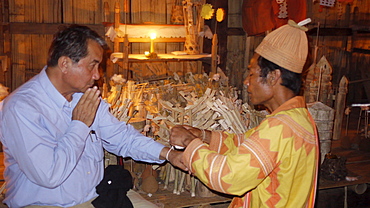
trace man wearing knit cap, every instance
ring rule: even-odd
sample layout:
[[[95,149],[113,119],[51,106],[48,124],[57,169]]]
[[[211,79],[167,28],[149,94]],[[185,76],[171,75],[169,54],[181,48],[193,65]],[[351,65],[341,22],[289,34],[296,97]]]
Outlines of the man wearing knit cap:
[[[257,48],[256,53],[251,60],[249,68],[249,75],[244,82],[252,104],[264,105],[270,113],[259,125],[243,134],[238,135],[223,131],[208,131],[186,126],[177,126],[172,128],[170,141],[171,145],[186,146],[182,159],[184,163],[193,174],[211,189],[228,194],[236,195],[229,207],[250,207],[254,208],[269,207],[314,207],[319,156],[317,133],[314,122],[305,105],[303,97],[298,95],[301,85],[301,73],[308,54],[308,42],[305,32],[306,28],[290,20],[289,23],[268,34]]]

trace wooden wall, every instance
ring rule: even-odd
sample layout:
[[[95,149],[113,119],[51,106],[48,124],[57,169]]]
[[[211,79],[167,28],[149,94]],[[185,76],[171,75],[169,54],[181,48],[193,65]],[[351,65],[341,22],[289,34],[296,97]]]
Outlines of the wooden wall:
[[[3,0],[1,11],[2,21],[4,26],[2,28],[3,32],[0,37],[4,45],[9,45],[9,48],[4,47],[0,55],[7,55],[9,59],[8,71],[4,73],[0,81],[6,84],[12,90],[19,86],[39,72],[46,63],[48,48],[59,25],[76,23],[83,24],[96,25],[101,24],[103,15],[101,12],[102,5],[102,1],[80,0]]]
[[[53,34],[57,31],[57,27],[62,24],[85,24],[98,31],[102,36],[106,32],[102,22],[113,21],[115,0],[3,0],[0,2],[1,12],[0,19],[3,24],[0,28],[0,61],[6,57],[8,61],[1,61],[0,82],[13,90],[39,72],[46,63],[47,52]],[[369,54],[370,1],[364,0],[354,0],[351,4],[343,3],[339,6],[339,2],[334,8],[321,8],[318,1],[307,0],[307,16],[312,18],[313,22],[309,26],[309,35],[312,48],[318,46],[317,61],[324,54],[333,66],[333,87],[336,87],[343,75],[349,76],[350,88],[365,88],[369,76],[364,66],[356,63],[360,60],[367,62]],[[230,84],[242,90],[243,88],[242,82],[245,75],[249,60],[253,54],[254,48],[262,41],[263,36],[247,36],[242,29],[241,13],[243,0],[230,0],[226,1],[206,0],[217,8],[221,7],[226,9],[227,19],[218,26],[220,66],[224,72],[229,78]],[[176,0],[126,0],[119,0],[119,5],[121,9],[119,20],[123,23],[148,24],[170,24],[172,6]],[[168,53],[175,50],[182,50],[182,45],[178,43],[160,43],[158,53]],[[132,53],[142,53],[149,48],[148,43],[132,44],[130,49]],[[192,67],[182,63],[178,63],[169,67],[181,70]],[[349,96],[356,101],[367,97],[365,89],[362,97],[354,92]],[[209,52],[210,42],[204,39],[204,52]],[[211,21],[204,21],[214,29],[215,23]],[[109,4],[108,14],[103,9]],[[330,32],[329,28],[335,28],[334,33]],[[316,32],[319,27],[319,36]],[[203,65],[206,71],[207,65]],[[119,72],[119,68],[114,69]],[[4,63],[8,66],[3,67]]]
[[[309,33],[311,42],[312,52],[314,52],[314,47],[317,46],[317,62],[324,54],[333,68],[333,76],[332,83],[336,94],[341,77],[346,76],[349,80],[349,92],[347,98],[347,103],[370,102],[370,94],[365,96],[370,89],[366,87],[367,83],[366,78],[370,76],[368,68],[365,63],[370,61],[370,31],[370,1],[362,0],[355,0],[351,3],[341,2],[337,1],[334,7],[321,7],[318,3],[312,4],[308,4],[308,15],[314,22],[310,24],[310,28],[314,28]],[[359,56],[362,57],[362,62],[359,62]]]
[[[47,55],[47,50],[58,27],[63,24],[84,24],[91,27],[104,36],[105,30],[103,22],[114,22],[114,7],[116,2],[119,2],[120,12],[120,23],[147,24],[171,24],[170,20],[172,7],[176,0],[142,0],[138,1],[110,0],[10,0],[5,0],[1,2],[1,22],[5,25],[1,27],[0,39],[3,44],[0,52],[0,56],[8,57],[9,68],[6,72],[0,71],[0,81],[13,90],[39,72],[46,63]],[[156,46],[158,53],[169,53],[172,51],[183,50],[183,44],[177,43],[158,43]],[[130,53],[143,53],[149,49],[149,43],[133,43],[130,48]],[[194,63],[169,63],[170,67],[175,68],[182,72],[184,68],[194,67]],[[120,72],[119,66],[114,66],[116,74]],[[108,41],[111,47],[113,44]],[[5,49],[4,46],[10,46]],[[107,9],[108,13],[104,13]]]

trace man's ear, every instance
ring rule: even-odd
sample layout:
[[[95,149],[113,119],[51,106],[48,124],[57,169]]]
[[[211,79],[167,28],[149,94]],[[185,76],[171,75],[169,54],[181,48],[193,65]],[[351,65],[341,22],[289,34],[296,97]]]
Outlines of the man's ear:
[[[58,66],[60,70],[64,73],[66,73],[70,66],[71,66],[72,62],[72,61],[69,57],[65,56],[61,56],[58,60]]]
[[[268,74],[267,77],[268,83],[272,86],[277,84],[281,76],[281,71],[278,69],[277,69],[273,71]]]

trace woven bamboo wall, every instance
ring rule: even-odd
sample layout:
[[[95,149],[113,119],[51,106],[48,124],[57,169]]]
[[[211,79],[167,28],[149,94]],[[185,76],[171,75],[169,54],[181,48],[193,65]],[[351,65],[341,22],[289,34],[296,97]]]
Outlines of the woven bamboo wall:
[[[11,73],[12,84],[10,88],[14,89],[36,74],[42,68],[45,63],[47,53],[43,43],[49,43],[51,40],[51,36],[46,35],[20,34],[13,34],[11,37]],[[60,2],[50,7],[51,1],[46,0],[36,1],[16,0],[18,1],[9,1],[9,22],[23,22],[46,23],[61,22],[61,15],[57,11],[60,7]]]
[[[83,24],[101,24],[103,15],[101,14],[102,1],[82,0],[36,0],[32,1],[26,0],[6,0],[9,4],[9,23],[41,23],[64,24],[70,24],[74,23]],[[30,31],[25,34],[12,34],[10,38],[11,42],[11,89],[14,89],[32,77],[40,71],[46,63],[48,47],[52,40],[52,34],[56,30],[47,34],[31,34],[33,33],[37,33],[37,31]]]
[[[120,12],[120,23],[147,24],[171,24],[170,18],[171,18],[172,7],[177,0],[151,0],[129,1],[101,0],[5,0],[5,6],[10,9],[8,13],[3,12],[2,17],[7,16],[8,20],[3,22],[16,23],[27,23],[31,24],[38,23],[42,24],[47,23],[53,24],[55,30],[44,33],[29,30],[25,33],[21,32],[12,33],[7,40],[10,46],[10,57],[11,63],[8,77],[2,74],[0,81],[8,86],[13,90],[39,72],[46,63],[47,55],[47,50],[52,39],[52,35],[56,30],[56,24],[74,24],[99,25],[103,27],[103,22],[114,22],[114,7],[116,2],[119,2]],[[156,43],[156,53],[169,53],[173,51],[183,50],[183,43]],[[195,71],[200,64],[171,62],[167,67],[179,72]],[[134,43],[130,45],[130,53],[143,53],[149,49],[149,43]],[[105,13],[104,6],[108,6],[108,13]],[[120,72],[118,66],[114,66],[117,73]],[[100,34],[104,37],[104,31]],[[145,70],[149,70],[143,66]]]

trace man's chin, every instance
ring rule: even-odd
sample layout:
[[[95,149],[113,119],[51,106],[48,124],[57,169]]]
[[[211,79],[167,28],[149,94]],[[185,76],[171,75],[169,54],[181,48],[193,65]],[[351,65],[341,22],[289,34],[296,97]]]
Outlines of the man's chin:
[[[250,103],[253,105],[258,105],[261,104],[257,102],[252,99],[250,99]]]
[[[87,85],[85,91],[90,88],[93,88],[94,86],[94,84],[89,84],[91,85]]]
[[[253,98],[250,93],[248,93],[249,101],[251,104],[255,105],[254,102]]]

